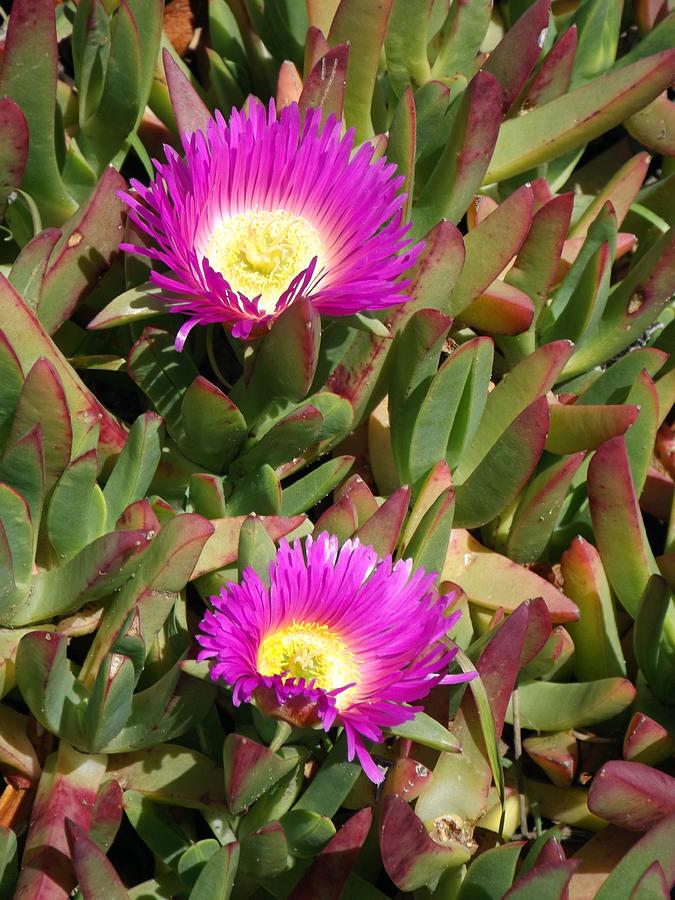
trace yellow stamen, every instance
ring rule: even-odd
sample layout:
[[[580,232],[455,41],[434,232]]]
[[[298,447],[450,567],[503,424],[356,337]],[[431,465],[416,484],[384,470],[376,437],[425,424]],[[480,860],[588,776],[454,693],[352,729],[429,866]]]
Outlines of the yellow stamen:
[[[220,272],[235,290],[251,298],[260,295],[260,307],[267,313],[272,313],[280,296],[288,287],[292,279],[307,267],[314,257],[318,257],[317,273],[322,254],[322,248],[319,232],[308,220],[282,209],[272,211],[255,209],[221,220],[210,235],[202,251],[212,268]]]
[[[307,622],[295,623],[265,637],[261,643],[258,653],[258,670],[262,675],[270,676],[288,672],[289,677],[315,681],[316,686],[326,691],[331,691],[348,684],[358,682],[358,668],[351,653],[340,636],[323,625]],[[337,698],[337,706],[344,707],[348,698],[353,692],[353,688],[342,692]]]

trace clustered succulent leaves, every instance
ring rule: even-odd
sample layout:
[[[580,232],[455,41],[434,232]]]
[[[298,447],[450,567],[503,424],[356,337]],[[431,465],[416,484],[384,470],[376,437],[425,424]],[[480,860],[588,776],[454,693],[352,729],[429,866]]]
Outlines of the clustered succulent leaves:
[[[317,0],[15,0],[4,3],[0,69],[0,583],[0,897],[351,900],[386,898],[667,898],[675,883],[675,542],[674,461],[675,123],[675,11],[655,0]],[[437,574],[433,596],[451,597],[443,677],[414,698],[423,709],[384,731],[355,758],[349,728],[281,717],[257,695],[241,699],[196,644],[201,622],[235,599],[238,582],[265,593],[288,541],[328,548],[326,534],[390,563]],[[305,283],[251,330],[215,314],[190,324],[162,290],[172,274],[133,208],[166,163],[195,179],[212,121],[274,123],[339,135],[343,124],[368,177],[337,177],[324,204],[361,267],[352,293],[322,307]],[[400,194],[366,240],[369,205],[351,196],[367,181],[391,193],[392,177]],[[244,186],[275,160],[275,140],[243,179]],[[389,605],[382,629],[413,627]],[[367,628],[378,628],[375,590]]]

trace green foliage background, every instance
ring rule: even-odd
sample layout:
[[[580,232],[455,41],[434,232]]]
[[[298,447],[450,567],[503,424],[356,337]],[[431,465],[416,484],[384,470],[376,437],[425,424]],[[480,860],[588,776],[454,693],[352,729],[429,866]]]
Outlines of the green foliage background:
[[[667,0],[508,0],[210,0],[192,5],[158,0],[18,0],[5,5],[0,82],[0,702],[0,896],[110,898],[471,898],[667,897],[674,882],[675,660],[673,454],[675,240],[675,107],[667,92],[675,77],[675,15]],[[407,189],[406,214],[426,250],[411,274],[411,302],[383,313],[323,321],[305,300],[293,305],[263,338],[246,347],[215,326],[194,331],[183,354],[173,349],[179,318],[168,314],[150,284],[148,262],[117,249],[132,234],[118,193],[132,176],[148,180],[163,146],[252,95],[334,113],[399,167]],[[279,539],[316,531],[352,537],[432,570],[458,587],[463,618],[453,632],[462,668],[481,673],[466,691],[434,691],[424,712],[373,751],[389,775],[378,791],[346,757],[343,737],[292,728],[249,707],[235,710],[227,689],[210,683],[207,665],[194,661],[193,633],[210,595],[249,565],[264,573]]]

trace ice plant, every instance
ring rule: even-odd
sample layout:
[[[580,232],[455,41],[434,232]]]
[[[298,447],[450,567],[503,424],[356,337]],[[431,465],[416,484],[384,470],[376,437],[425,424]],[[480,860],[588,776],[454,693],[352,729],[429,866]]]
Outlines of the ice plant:
[[[232,686],[234,704],[252,700],[271,714],[301,725],[322,725],[326,732],[336,723],[344,727],[350,760],[356,753],[368,777],[377,783],[383,775],[364,745],[364,740],[383,741],[382,728],[395,726],[412,719],[420,708],[411,704],[426,696],[435,684],[467,680],[465,675],[448,676],[445,670],[457,651],[441,641],[461,613],[448,613],[453,595],[438,597],[434,589],[435,574],[413,569],[412,560],[379,560],[373,548],[348,539],[340,550],[337,538],[323,532],[314,540],[308,536],[304,552],[299,540],[291,546],[283,540],[271,566],[269,589],[252,569],[245,570],[241,584],[228,583],[212,601],[215,611],[206,613],[201,625],[199,659],[214,659],[210,676]]]
[[[176,338],[180,348],[193,325],[220,322],[230,328],[234,336],[245,338],[268,327],[275,317],[301,296],[309,298],[320,312],[331,315],[348,315],[368,309],[385,308],[405,300],[407,282],[400,277],[416,258],[421,245],[412,246],[401,218],[403,177],[395,177],[396,166],[381,158],[373,163],[373,146],[367,143],[354,152],[353,130],[341,136],[342,123],[331,117],[322,126],[320,110],[308,109],[303,123],[297,103],[282,110],[277,120],[274,100],[266,107],[252,100],[248,112],[233,110],[228,123],[218,111],[206,131],[183,135],[184,160],[172,148],[166,148],[166,163],[155,162],[158,177],[147,187],[132,179],[136,194],[124,194],[132,221],[150,237],[150,247],[122,245],[167,265],[170,273],[152,272],[151,280],[168,293],[169,309],[189,316]]]
[[[204,897],[430,896],[563,898],[585,893],[579,855],[601,900],[668,897],[675,886],[672,758],[675,747],[675,469],[672,462],[675,239],[671,210],[675,155],[673,3],[578,0],[561,17],[559,4],[332,0],[208,0],[186,61],[167,48],[157,66],[170,17],[191,12],[165,0],[14,0],[3,27],[0,83],[0,897]],[[445,632],[459,608],[466,613],[450,633],[481,675],[461,697],[430,687],[448,676]],[[120,240],[145,246],[157,285],[149,291],[147,267],[119,257]],[[393,303],[378,324],[320,316]],[[325,532],[375,548],[320,539],[275,550],[283,536]],[[201,630],[206,661],[184,658],[207,603],[210,614]],[[367,786],[357,752],[373,777],[384,755],[389,767],[381,792]],[[213,321],[179,355],[173,347],[195,321]],[[431,584],[432,570],[457,586],[453,603]],[[242,704],[235,717],[223,713],[224,694]],[[162,163],[139,177],[138,166],[154,154]],[[262,339],[244,351],[230,333]],[[272,725],[270,714],[314,729]],[[395,547],[410,564],[381,561]],[[580,776],[593,758],[592,785]]]

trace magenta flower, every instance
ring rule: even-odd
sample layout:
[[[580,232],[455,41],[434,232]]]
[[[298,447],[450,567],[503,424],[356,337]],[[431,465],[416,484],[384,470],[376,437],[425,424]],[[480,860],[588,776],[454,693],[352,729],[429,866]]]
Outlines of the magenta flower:
[[[168,266],[169,274],[151,273],[151,280],[166,292],[169,309],[189,317],[178,333],[177,345],[180,349],[194,324],[224,323],[235,337],[245,338],[264,331],[282,311],[300,297],[309,298],[322,314],[341,316],[369,309],[380,309],[408,300],[401,274],[415,262],[422,245],[411,246],[402,217],[402,177],[395,177],[396,167],[382,158],[372,163],[373,147],[366,143],[353,154],[353,131],[341,137],[341,123],[331,116],[322,128],[320,110],[308,110],[302,125],[297,103],[282,110],[277,121],[273,100],[268,109],[253,99],[248,114],[234,110],[227,124],[219,112],[204,132],[183,135],[184,159],[167,146],[165,164],[154,161],[159,176],[147,187],[132,179],[136,194],[124,194],[132,221],[151,238],[151,247],[123,244],[121,248],[148,256]]]
[[[314,539],[307,537],[304,550],[298,540],[291,547],[283,540],[271,566],[269,589],[252,569],[245,570],[241,584],[228,584],[212,601],[215,612],[206,612],[197,639],[202,647],[197,659],[214,658],[210,676],[231,686],[235,705],[252,699],[267,713],[302,726],[322,725],[327,732],[335,723],[344,727],[350,761],[356,753],[368,777],[376,783],[384,777],[364,746],[364,739],[381,743],[384,729],[411,720],[422,707],[408,705],[425,697],[436,684],[469,680],[467,675],[448,676],[445,670],[457,651],[440,641],[461,615],[459,611],[448,615],[453,596],[438,596],[434,588],[436,575],[412,569],[412,561],[378,560],[375,550],[352,539],[339,548],[337,538],[324,532]]]

